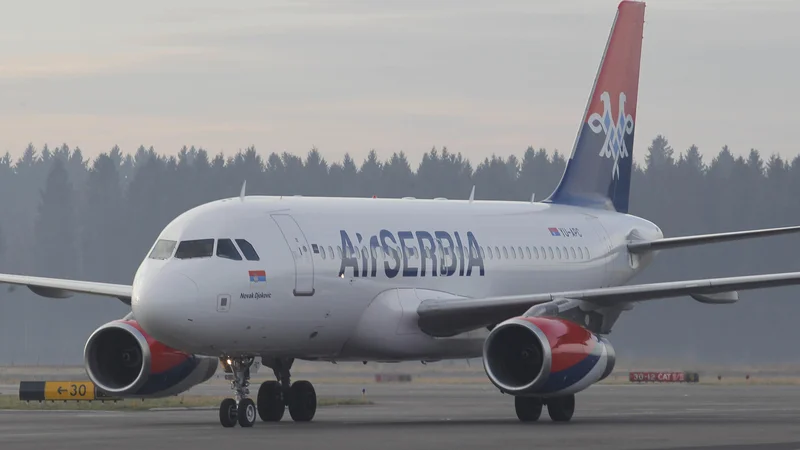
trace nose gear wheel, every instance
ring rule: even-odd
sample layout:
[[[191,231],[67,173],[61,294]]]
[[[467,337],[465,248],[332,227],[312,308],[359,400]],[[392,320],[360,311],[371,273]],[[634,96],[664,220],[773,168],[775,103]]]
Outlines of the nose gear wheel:
[[[219,410],[220,422],[223,427],[234,427],[237,423],[243,427],[252,427],[256,420],[256,406],[253,400],[248,398],[249,390],[250,368],[254,360],[254,357],[232,357],[226,359],[233,373],[233,379],[231,382],[231,387],[234,391],[234,398],[226,398],[221,402]]]

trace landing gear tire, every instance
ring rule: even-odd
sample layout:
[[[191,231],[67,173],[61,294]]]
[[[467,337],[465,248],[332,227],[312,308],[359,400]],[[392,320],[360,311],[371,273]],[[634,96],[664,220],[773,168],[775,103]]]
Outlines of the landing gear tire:
[[[515,408],[518,419],[523,422],[530,422],[537,421],[541,415],[543,404],[541,398],[531,397],[515,397]]]
[[[258,413],[263,422],[276,422],[281,420],[285,412],[285,404],[282,393],[282,388],[277,381],[266,381],[260,385],[257,397],[257,403]]]
[[[237,411],[238,422],[241,427],[252,427],[256,420],[257,415],[255,402],[249,398],[243,398],[239,403]]]
[[[293,420],[297,422],[307,422],[313,420],[317,406],[317,400],[315,390],[310,382],[306,381],[298,381],[291,384],[289,395],[289,411]]]
[[[219,412],[220,422],[223,427],[234,427],[237,422],[238,414],[237,405],[235,400],[231,398],[227,398],[222,401],[220,405]]]
[[[566,396],[547,399],[547,406],[549,415],[553,421],[560,422],[570,421],[574,413],[575,405],[575,396],[573,395]]]

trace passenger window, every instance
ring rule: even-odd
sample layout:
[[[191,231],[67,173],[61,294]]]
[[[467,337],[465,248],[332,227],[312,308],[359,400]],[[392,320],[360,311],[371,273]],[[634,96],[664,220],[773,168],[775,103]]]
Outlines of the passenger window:
[[[326,258],[326,254],[325,247],[323,246],[319,246],[319,252],[322,259],[325,260]]]
[[[584,251],[587,259],[591,259],[590,254],[590,253],[587,247],[584,247]]]
[[[547,250],[548,250],[548,254],[550,259],[554,259],[554,255],[552,247],[548,247]]]
[[[532,259],[531,255],[531,251],[530,247],[527,247],[526,245],[525,249],[527,258],[530,259]]]
[[[504,258],[508,259],[508,254],[507,247],[504,246],[503,248],[503,252]]]
[[[521,246],[517,248],[519,249],[518,250],[519,258],[522,259],[524,258],[522,247]]]
[[[343,259],[342,252],[341,246],[337,246],[337,255],[339,259]]]
[[[485,259],[485,256],[484,247],[481,246],[480,249],[481,258],[484,259]]]
[[[500,252],[499,247],[495,246],[495,251],[497,259],[500,259],[501,257],[501,256]]]
[[[510,248],[511,252],[512,259],[516,259],[516,253],[514,248],[512,247]]]
[[[562,256],[560,248],[556,247],[555,249],[556,251],[557,259],[562,259]]]
[[[533,252],[535,259],[539,260],[539,253],[536,247],[534,245],[533,250]]]
[[[167,259],[171,257],[177,243],[177,241],[171,240],[164,240],[162,239],[157,241],[151,252],[149,256],[150,259],[156,259],[163,260]]]
[[[331,259],[333,259],[335,258],[335,254],[332,246],[328,246],[328,254],[329,254]]]
[[[570,247],[570,252],[573,259],[577,259],[574,247]]]
[[[179,259],[187,259],[196,258],[211,257],[213,253],[214,243],[214,239],[204,239],[200,240],[196,240],[182,241],[178,246],[175,257]]]
[[[243,259],[230,239],[218,239],[217,244],[216,255],[219,257],[239,261]]]
[[[578,249],[578,254],[580,259],[582,260],[584,257],[582,249],[579,246]]]
[[[492,250],[490,246],[487,246],[487,251],[489,258],[489,259],[493,259],[493,254]]]
[[[257,253],[251,244],[247,240],[241,239],[236,239],[235,241],[245,258],[250,261],[259,261],[260,259]]]

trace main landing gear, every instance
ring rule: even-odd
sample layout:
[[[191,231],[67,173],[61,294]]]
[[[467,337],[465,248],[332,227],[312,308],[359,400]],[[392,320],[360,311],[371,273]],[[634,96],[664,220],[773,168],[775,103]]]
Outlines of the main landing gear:
[[[291,418],[297,422],[307,422],[312,420],[315,414],[317,406],[317,400],[315,390],[311,383],[303,380],[290,383],[290,370],[294,359],[276,359],[264,364],[272,368],[278,381],[264,381],[258,391],[258,413],[262,420],[266,422],[281,421],[287,405]]]
[[[518,419],[523,422],[532,422],[538,420],[542,411],[543,405],[547,405],[549,415],[553,421],[560,422],[570,421],[574,413],[575,405],[575,394],[566,396],[543,399],[536,397],[515,397],[515,408]]]
[[[278,359],[262,362],[273,369],[278,381],[265,381],[259,388],[256,402],[247,397],[249,393],[250,368],[255,358],[249,357],[227,358],[228,365],[233,373],[233,379],[231,386],[235,393],[235,398],[227,398],[221,403],[219,411],[220,423],[225,427],[234,427],[237,423],[243,427],[252,427],[256,420],[256,414],[265,422],[276,422],[281,420],[284,415],[287,405],[292,419],[297,422],[307,422],[312,420],[315,414],[317,406],[317,399],[313,385],[307,381],[290,382],[290,369],[293,363],[294,359]]]

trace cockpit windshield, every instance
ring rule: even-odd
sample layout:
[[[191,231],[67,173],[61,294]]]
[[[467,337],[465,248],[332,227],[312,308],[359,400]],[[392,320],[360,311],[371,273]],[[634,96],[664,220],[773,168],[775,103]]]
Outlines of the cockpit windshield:
[[[163,260],[167,259],[171,257],[177,243],[178,241],[159,239],[153,248],[149,256],[150,259],[156,259]]]
[[[236,239],[236,242],[247,260],[254,261],[260,261],[259,257],[257,253],[251,244],[247,241],[243,239]]]
[[[238,261],[243,259],[230,239],[219,239],[217,246],[216,255],[219,257]]]
[[[159,239],[156,243],[147,258],[165,260],[173,256],[173,251],[175,259],[182,259],[205,258],[213,256],[215,247],[215,239],[208,239],[188,240],[179,242],[172,240]],[[259,261],[259,256],[251,244],[247,241],[243,239],[235,239],[236,244],[234,244],[234,240],[227,238],[216,240],[216,256],[222,258],[238,261],[242,261],[243,257],[250,261]]]
[[[175,256],[178,259],[185,259],[211,257],[213,255],[214,239],[202,239],[198,240],[181,241],[178,247]]]

